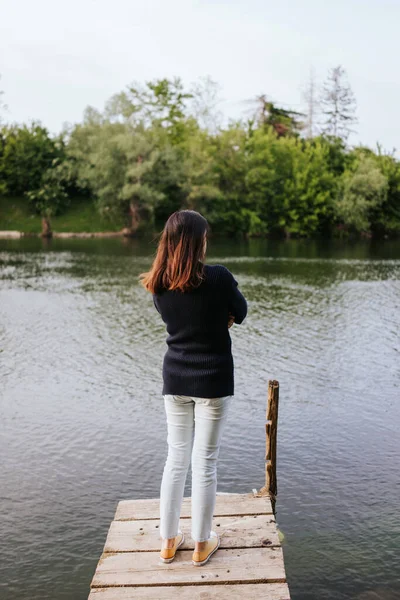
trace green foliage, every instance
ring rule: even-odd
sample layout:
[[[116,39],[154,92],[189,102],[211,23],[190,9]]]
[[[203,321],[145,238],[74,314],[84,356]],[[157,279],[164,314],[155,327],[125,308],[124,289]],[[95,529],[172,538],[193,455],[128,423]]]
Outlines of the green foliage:
[[[332,92],[331,101],[336,101],[334,126],[323,135],[303,139],[300,135],[302,129],[301,114],[281,108],[262,96],[257,99],[257,116],[247,122],[232,122],[225,127],[218,126],[216,84],[209,79],[187,91],[180,79],[163,79],[132,85],[109,100],[103,113],[89,106],[85,111],[83,122],[52,138],[40,124],[0,126],[0,195],[26,198],[26,208],[57,223],[84,204],[86,224],[88,207],[93,207],[93,223],[106,223],[115,228],[126,226],[133,232],[159,228],[173,211],[183,208],[199,210],[209,221],[213,231],[231,235],[255,236],[272,235],[297,236],[335,235],[344,230],[348,233],[372,232],[377,235],[400,232],[400,164],[394,155],[361,147],[350,149],[338,134],[340,127],[350,123],[351,102],[348,90],[342,93],[340,76]],[[81,199],[69,206],[70,197]]]
[[[210,149],[211,155],[211,165],[214,176],[214,184],[219,190],[218,200],[214,201],[214,213],[208,217],[213,227],[218,231],[232,235],[238,233],[256,235],[266,231],[262,221],[255,211],[250,208],[246,183],[248,133],[238,124],[231,124],[228,129],[213,138]]]
[[[268,231],[300,235],[313,235],[325,229],[331,215],[333,198],[335,191],[335,177],[328,167],[327,147],[319,141],[311,143],[294,138],[279,138],[270,132],[256,131],[249,141],[250,154],[246,179],[251,204],[268,227]]]
[[[341,138],[323,134],[314,138],[309,142],[313,145],[319,143],[324,146],[326,153],[327,169],[334,174],[335,177],[342,175],[346,168],[352,161],[352,153],[347,152],[345,143]]]
[[[288,208],[281,219],[280,225],[284,219],[286,231],[290,234],[313,235],[327,230],[333,211],[333,201],[336,190],[335,176],[327,168],[327,155],[326,148],[322,143],[308,144],[302,144],[296,140],[296,150],[294,154],[292,178],[286,182],[284,194],[286,198],[284,205]]]
[[[184,205],[186,196],[185,191],[186,173],[184,161],[184,155],[181,148],[168,146],[161,149],[155,154],[152,168],[146,176],[154,189],[158,191],[159,195],[154,204],[154,223],[161,224],[166,221],[170,214],[178,210]]]
[[[114,220],[119,220],[125,215],[126,224],[134,230],[153,225],[154,206],[163,198],[163,194],[155,186],[149,175],[158,156],[158,151],[152,141],[151,136],[143,127],[134,127],[128,123],[114,123],[107,120],[99,122],[91,118],[73,131],[69,140],[68,155],[74,161],[78,169],[77,178],[80,185],[91,189],[95,196],[100,214]]]
[[[206,218],[213,222],[217,204],[222,200],[222,194],[218,186],[217,177],[213,170],[213,162],[211,152],[211,136],[205,131],[196,130],[191,132],[182,146],[183,158],[183,163],[186,177],[183,188],[185,197],[184,203],[184,207],[202,212]]]
[[[0,163],[0,175],[3,192],[14,196],[20,196],[27,191],[39,188],[45,171],[52,166],[54,160],[62,156],[62,149],[57,139],[52,139],[46,129],[36,122],[29,126],[25,125],[21,126],[14,125],[2,127],[0,131],[1,144]]]
[[[341,189],[335,205],[335,212],[339,220],[346,226],[358,232],[370,230],[372,211],[380,207],[385,201],[387,197],[388,184],[388,180],[378,167],[372,158],[361,156],[354,171],[347,171],[343,176]]]
[[[264,93],[256,98],[257,110],[256,108],[255,121],[260,129],[266,130],[270,128],[276,133],[278,137],[283,136],[297,135],[304,127],[304,123],[298,118],[306,116],[304,114],[296,111],[285,109],[274,104]]]
[[[112,120],[121,120],[136,125],[141,125],[147,128],[152,128],[163,132],[172,143],[179,143],[183,138],[185,128],[186,108],[186,101],[192,98],[192,94],[184,91],[184,86],[179,77],[172,80],[163,79],[146,82],[145,86],[136,83],[128,86],[127,90],[113,96],[107,104],[105,115]]]
[[[372,228],[378,233],[390,232],[393,233],[400,233],[400,164],[392,154],[383,153],[378,145],[378,154],[372,156],[376,161],[378,167],[383,174],[387,179],[388,185],[386,197],[377,209],[372,212]]]
[[[51,168],[47,169],[43,174],[40,186],[36,189],[24,192],[35,212],[48,218],[55,216],[63,212],[69,203],[69,198],[62,181],[62,164],[55,159]]]

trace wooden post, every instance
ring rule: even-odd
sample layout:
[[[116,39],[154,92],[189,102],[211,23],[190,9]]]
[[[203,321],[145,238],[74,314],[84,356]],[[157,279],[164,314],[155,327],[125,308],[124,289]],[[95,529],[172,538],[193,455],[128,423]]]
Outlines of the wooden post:
[[[279,382],[275,380],[269,380],[268,385],[268,394],[266,416],[266,423],[265,427],[266,431],[265,473],[265,485],[259,491],[257,495],[268,495],[273,499],[277,496],[277,491],[276,460],[277,458],[277,432],[278,416],[279,394]]]
[[[277,449],[277,432],[278,416],[279,394],[279,382],[275,380],[269,380],[268,385],[268,399],[266,415],[266,452],[265,459],[266,463],[265,480],[265,486],[268,490],[270,495],[275,497],[277,494],[277,480],[276,471]]]

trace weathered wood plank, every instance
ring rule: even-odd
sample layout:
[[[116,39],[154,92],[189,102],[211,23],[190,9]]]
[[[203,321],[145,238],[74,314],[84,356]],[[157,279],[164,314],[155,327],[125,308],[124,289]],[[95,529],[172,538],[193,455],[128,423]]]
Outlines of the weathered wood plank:
[[[251,493],[248,494],[217,494],[214,516],[269,514],[273,513],[270,499],[266,496],[256,497]],[[126,500],[120,501],[117,507],[114,520],[155,519],[159,518],[159,497],[152,499],[146,499]],[[181,518],[191,518],[191,497],[184,497],[182,504],[181,514]]]
[[[144,552],[105,554],[101,557],[95,574],[92,581],[92,587],[129,586],[185,585],[194,583],[209,584],[257,582],[285,583],[286,579],[282,552],[282,548],[249,548],[245,549],[219,549],[205,566],[197,568],[193,566],[191,562],[192,552],[187,550],[178,550],[174,561],[169,564],[159,562],[159,552]]]
[[[177,600],[226,600],[290,600],[290,594],[287,584],[283,583],[267,583],[253,584],[248,584],[201,585],[186,585],[181,587],[177,586],[147,587],[131,588],[127,587],[99,588],[94,588],[91,592],[88,600],[170,600],[173,598]]]
[[[220,548],[280,546],[275,521],[273,515],[244,515],[246,516],[220,517],[214,518],[212,528],[220,534],[221,540]],[[159,520],[150,520],[119,521],[112,521],[104,548],[104,552],[160,551],[161,543],[159,532]],[[181,546],[182,550],[194,549],[194,542],[191,538],[191,521],[185,520],[180,524],[185,537],[185,543]]]

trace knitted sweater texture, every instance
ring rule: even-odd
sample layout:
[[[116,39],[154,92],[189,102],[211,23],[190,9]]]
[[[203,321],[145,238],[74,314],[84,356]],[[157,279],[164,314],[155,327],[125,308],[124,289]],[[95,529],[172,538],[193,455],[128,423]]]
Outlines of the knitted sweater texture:
[[[153,295],[154,304],[166,325],[168,335],[166,341],[168,347],[163,362],[163,385],[162,394],[184,395],[197,397],[210,398],[234,395],[234,365],[231,349],[231,339],[228,326],[228,313],[234,314],[236,324],[241,324],[247,314],[247,302],[238,288],[238,283],[230,271],[224,265],[204,265],[205,278],[198,288],[185,292],[166,290]]]

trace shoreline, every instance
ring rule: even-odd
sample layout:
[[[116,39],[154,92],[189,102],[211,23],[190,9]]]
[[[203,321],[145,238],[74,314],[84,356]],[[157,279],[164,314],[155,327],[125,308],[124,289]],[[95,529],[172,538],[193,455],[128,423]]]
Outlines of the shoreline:
[[[66,239],[75,238],[99,238],[122,237],[127,237],[124,231],[108,231],[104,232],[53,232],[51,238],[62,238]],[[18,239],[28,237],[32,237],[43,238],[42,233],[35,233],[11,230],[4,230],[0,232],[0,239]]]
[[[13,240],[25,238],[53,239],[88,239],[92,238],[97,239],[117,238],[134,239],[142,237],[142,233],[132,234],[126,228],[116,231],[78,232],[61,232],[53,231],[51,236],[44,236],[39,232],[27,232],[15,230],[0,230],[0,239],[6,239]],[[400,232],[389,234],[385,234],[381,236],[376,236],[369,233],[359,234],[358,235],[350,234],[346,236],[337,236],[333,235],[329,239],[352,241],[356,240],[381,241],[400,239]],[[317,240],[323,238],[323,236],[271,236],[267,235],[248,236],[243,239],[268,239],[291,240],[297,239],[308,240]],[[231,237],[224,234],[214,233],[212,237]],[[158,232],[153,232],[154,236]]]

